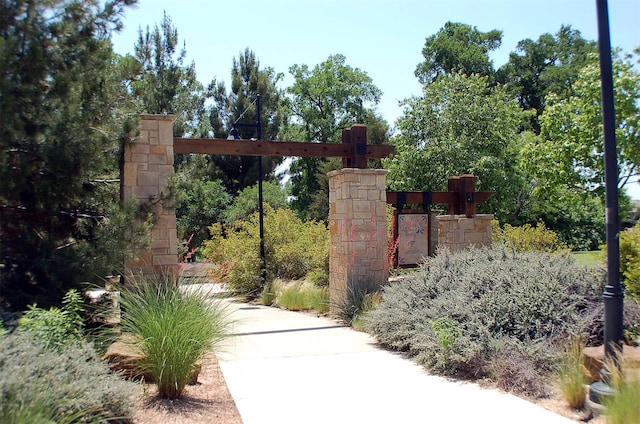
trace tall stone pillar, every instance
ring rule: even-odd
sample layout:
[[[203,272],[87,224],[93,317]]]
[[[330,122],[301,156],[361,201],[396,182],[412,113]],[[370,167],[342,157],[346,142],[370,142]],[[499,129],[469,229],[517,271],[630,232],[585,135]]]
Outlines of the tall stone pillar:
[[[173,164],[174,151],[173,146],[173,116],[155,115],[141,115],[141,126],[140,137],[133,143],[126,143],[124,147],[124,162],[122,172],[121,195],[124,200],[134,197],[139,205],[149,204],[154,215],[154,224],[152,232],[152,242],[148,249],[138,255],[137,260],[125,262],[125,276],[131,273],[136,274],[176,275],[178,261],[176,221],[173,199],[167,198],[169,177],[174,173]]]
[[[372,292],[388,282],[387,239],[385,170],[347,168],[329,173],[330,233],[329,279],[330,289],[330,313],[334,315],[340,311],[341,307],[347,305],[353,293]]]

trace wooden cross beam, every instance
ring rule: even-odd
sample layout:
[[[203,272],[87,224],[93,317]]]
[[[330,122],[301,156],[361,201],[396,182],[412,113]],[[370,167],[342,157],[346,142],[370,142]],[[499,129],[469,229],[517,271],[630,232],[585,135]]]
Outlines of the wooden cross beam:
[[[472,175],[464,174],[466,175],[450,177],[448,181],[448,192],[427,192],[417,191],[401,192],[387,191],[387,203],[394,205],[401,210],[405,204],[423,205],[425,207],[430,204],[448,204],[448,214],[465,215],[472,218],[476,213],[476,204],[483,203],[491,196],[491,192],[475,192],[475,181],[476,177]]]
[[[174,138],[174,154],[186,154],[193,153],[219,155],[266,156],[324,157],[336,157],[343,158],[343,166],[355,168],[367,168],[367,158],[386,158],[394,151],[394,146],[384,145],[367,145],[366,140],[366,126],[357,124],[348,129],[343,131],[343,144],[332,143],[294,142],[254,140],[237,140],[194,138]],[[344,142],[346,136],[348,143]]]

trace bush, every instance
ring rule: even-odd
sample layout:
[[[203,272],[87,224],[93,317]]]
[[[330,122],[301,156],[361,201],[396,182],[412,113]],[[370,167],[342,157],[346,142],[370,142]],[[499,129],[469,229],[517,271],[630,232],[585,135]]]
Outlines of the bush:
[[[227,316],[221,302],[210,299],[202,292],[194,290],[181,290],[176,280],[150,279],[140,277],[131,279],[130,285],[121,290],[121,303],[123,311],[121,321],[122,331],[133,336],[133,343],[143,357],[140,366],[143,373],[152,377],[158,388],[158,395],[163,398],[175,398],[180,397],[191,376],[197,361],[201,359],[216,343],[226,336],[228,325]]]
[[[45,347],[61,350],[81,340],[83,336],[84,323],[81,314],[83,300],[77,290],[71,289],[65,295],[62,302],[62,308],[52,307],[47,310],[31,305],[29,308],[19,320],[19,324],[18,331],[30,333],[37,339],[44,343]]]
[[[620,233],[620,269],[626,290],[626,294],[640,301],[640,221],[635,226],[630,229]]]
[[[544,223],[540,222],[533,228],[529,223],[522,226],[513,226],[506,224],[501,229],[497,220],[492,222],[492,238],[494,243],[502,244],[508,248],[513,249],[520,252],[533,250],[536,251],[545,251],[549,252],[561,250],[566,250],[567,246],[562,243],[555,232],[546,228]]]
[[[0,335],[0,422],[9,424],[30,422],[39,423],[107,423],[128,422],[132,415],[131,397],[137,392],[135,384],[127,382],[110,373],[107,365],[97,358],[95,352],[88,344],[80,342],[64,350],[63,354],[49,348],[32,333],[15,333],[10,335]]]
[[[267,281],[270,282],[277,278],[286,279],[301,279],[310,274],[316,282],[328,281],[328,271],[329,237],[325,224],[313,221],[303,222],[289,209],[272,209],[267,205],[264,216],[264,239],[267,275]],[[254,213],[248,221],[238,221],[229,229],[215,223],[210,228],[212,239],[205,243],[204,255],[214,263],[232,262],[229,278],[229,288],[237,294],[254,295],[261,291],[259,245],[259,215]]]
[[[228,225],[233,225],[237,221],[249,219],[252,215],[258,211],[258,184],[246,188],[240,191],[233,201],[226,209],[224,213],[224,222]],[[263,181],[263,204],[275,209],[288,208],[287,195],[278,182]]]
[[[553,255],[537,252],[511,252],[503,247],[481,248],[453,254],[441,250],[435,258],[429,258],[418,272],[397,283],[384,288],[382,302],[369,315],[367,326],[382,344],[415,356],[418,361],[435,372],[466,377],[492,377],[500,384],[508,385],[516,378],[520,383],[510,389],[519,392],[540,395],[542,390],[535,386],[538,372],[545,373],[552,370],[568,334],[578,334],[585,328],[589,306],[601,301],[601,292],[604,281],[604,271],[600,268],[586,268],[578,266],[568,255]]]

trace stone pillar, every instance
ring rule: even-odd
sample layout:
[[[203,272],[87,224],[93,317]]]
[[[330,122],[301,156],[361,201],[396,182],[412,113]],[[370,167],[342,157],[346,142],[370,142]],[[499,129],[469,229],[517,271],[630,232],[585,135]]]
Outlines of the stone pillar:
[[[173,199],[169,198],[167,187],[170,176],[174,173],[173,164],[173,116],[155,115],[141,115],[141,129],[139,138],[133,143],[126,143],[124,147],[124,160],[121,179],[121,195],[124,200],[134,197],[139,205],[148,204],[154,216],[154,224],[151,236],[152,242],[148,249],[139,253],[137,260],[125,262],[125,275],[137,274],[176,275],[178,261],[176,221]]]
[[[383,284],[388,283],[387,242],[386,203],[386,191],[385,182],[386,170],[346,168],[329,173],[329,194],[330,212],[329,216],[330,242],[329,272],[330,296],[330,313],[334,315],[338,313],[342,306],[346,306],[350,299],[350,294],[375,291]]]
[[[477,214],[470,218],[465,215],[441,215],[436,217],[438,224],[438,243],[440,248],[446,248],[453,253],[474,246],[478,247],[483,246],[489,246],[492,244],[491,223],[494,215],[488,214]]]

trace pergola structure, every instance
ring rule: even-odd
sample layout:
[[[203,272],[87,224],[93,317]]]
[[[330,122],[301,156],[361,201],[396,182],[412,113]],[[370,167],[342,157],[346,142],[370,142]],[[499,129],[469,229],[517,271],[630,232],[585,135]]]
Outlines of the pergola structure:
[[[121,194],[123,199],[136,198],[139,204],[149,203],[156,218],[152,234],[152,244],[138,259],[125,263],[125,272],[137,274],[154,273],[176,274],[178,266],[175,208],[171,199],[166,199],[168,182],[174,171],[173,166],[174,154],[191,154],[320,157],[342,157],[343,169],[329,172],[330,292],[332,310],[342,304],[355,285],[370,290],[388,282],[388,238],[386,217],[388,198],[386,187],[386,170],[366,168],[368,159],[385,158],[393,152],[394,146],[367,144],[367,126],[358,124],[343,130],[342,143],[312,143],[254,140],[173,138],[173,116],[142,115],[140,137],[136,142],[125,144],[121,181]],[[475,193],[475,176],[463,176],[450,179],[450,192],[432,194],[432,200],[449,203],[449,215],[438,217],[438,239],[454,251],[470,245],[490,243],[490,215],[475,215],[475,204],[486,199],[488,193]],[[414,195],[425,197],[411,192],[402,194],[389,192],[395,205],[403,198],[412,204]]]

